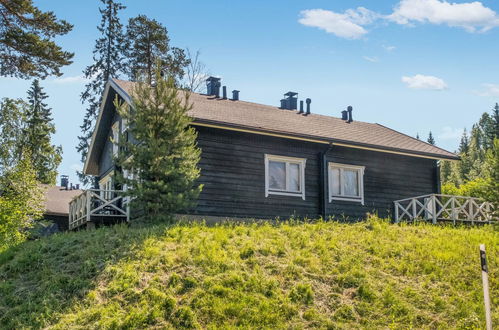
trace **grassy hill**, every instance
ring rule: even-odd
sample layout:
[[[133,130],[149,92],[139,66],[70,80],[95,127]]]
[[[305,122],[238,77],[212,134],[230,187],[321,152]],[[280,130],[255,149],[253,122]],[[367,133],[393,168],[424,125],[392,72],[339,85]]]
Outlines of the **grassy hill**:
[[[354,224],[327,223],[244,225],[228,224],[211,227],[200,225],[156,225],[145,228],[129,228],[122,226],[72,233],[59,234],[39,241],[27,242],[0,254],[0,328],[140,328],[219,327],[327,328],[483,328],[484,324],[478,244],[486,243],[488,250],[494,323],[499,325],[499,232],[488,226],[482,228],[394,225],[378,220],[371,221]]]

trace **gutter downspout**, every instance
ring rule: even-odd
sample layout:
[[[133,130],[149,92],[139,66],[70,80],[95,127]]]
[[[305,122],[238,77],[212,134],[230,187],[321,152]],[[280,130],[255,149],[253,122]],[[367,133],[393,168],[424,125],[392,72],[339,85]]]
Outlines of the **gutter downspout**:
[[[327,154],[331,151],[333,147],[333,143],[330,143],[327,149],[319,153],[320,175],[319,174],[320,180],[320,185],[319,183],[320,190],[319,194],[320,198],[320,213],[323,219],[325,220],[327,216],[327,212],[328,194],[327,190],[328,186],[326,181],[328,177],[327,174]]]

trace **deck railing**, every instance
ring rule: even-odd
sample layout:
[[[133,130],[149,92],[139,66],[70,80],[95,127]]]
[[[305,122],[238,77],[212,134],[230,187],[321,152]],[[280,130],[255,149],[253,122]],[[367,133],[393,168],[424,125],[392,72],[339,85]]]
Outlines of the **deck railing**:
[[[108,190],[90,189],[85,191],[81,194],[73,198],[69,205],[69,231],[96,220],[96,218],[101,219],[105,217],[109,217],[129,221],[129,213],[128,200],[124,195],[122,190]]]
[[[394,201],[395,211],[395,222],[406,221],[417,221],[419,220],[430,221],[435,224],[439,221],[451,221],[455,224],[458,222],[485,223],[490,223],[498,220],[493,214],[494,208],[493,204],[479,198],[438,194],[437,194],[431,194]]]

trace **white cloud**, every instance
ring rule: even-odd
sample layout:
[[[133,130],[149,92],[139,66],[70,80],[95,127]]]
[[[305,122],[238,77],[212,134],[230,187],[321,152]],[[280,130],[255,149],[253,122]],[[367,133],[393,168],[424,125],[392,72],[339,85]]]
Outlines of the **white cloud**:
[[[411,77],[405,76],[402,77],[402,82],[406,83],[408,88],[415,89],[440,90],[447,89],[447,84],[440,78],[433,76],[428,76],[419,74],[415,74],[417,75]]]
[[[464,129],[458,128],[454,128],[447,126],[446,126],[442,128],[442,132],[438,135],[438,138],[444,140],[453,140],[460,139],[464,131]]]
[[[85,83],[89,81],[90,80],[86,78],[82,75],[78,75],[80,76],[75,76],[59,77],[52,80],[53,83],[60,84],[64,84],[81,83]]]
[[[482,31],[486,31],[494,27],[499,25],[499,17],[495,12],[478,1],[463,3],[450,3],[444,0],[403,0],[398,3],[391,15],[386,16],[386,18],[402,25],[411,25],[417,23],[445,24],[451,27],[461,27],[465,29],[469,32]]]
[[[378,16],[379,15],[374,12],[362,7],[358,7],[357,9],[349,9],[342,13],[337,13],[332,11],[321,9],[313,9],[301,11],[301,17],[298,22],[306,26],[316,27],[339,37],[350,39],[356,39],[360,38],[368,32],[363,26],[373,23]]]
[[[391,52],[395,50],[397,48],[394,46],[388,45],[384,45],[382,46],[387,52]]]
[[[499,97],[499,85],[497,84],[492,84],[486,83],[488,84],[482,84],[483,88],[483,90],[474,92],[478,95],[483,96],[488,96]]]
[[[343,13],[322,9],[308,9],[300,12],[299,24],[318,28],[342,38],[351,39],[358,39],[368,33],[366,26],[373,23],[377,20],[391,21],[403,25],[412,26],[416,23],[426,23],[438,25],[443,24],[452,27],[460,27],[469,32],[485,32],[499,25],[499,15],[493,10],[485,6],[479,1],[459,3],[452,3],[445,0],[401,0],[394,8],[393,12],[386,16],[362,7],[347,10]],[[382,46],[388,51],[394,50],[395,46]]]
[[[364,59],[370,62],[376,63],[374,62],[379,62],[379,59],[376,57],[363,56]]]

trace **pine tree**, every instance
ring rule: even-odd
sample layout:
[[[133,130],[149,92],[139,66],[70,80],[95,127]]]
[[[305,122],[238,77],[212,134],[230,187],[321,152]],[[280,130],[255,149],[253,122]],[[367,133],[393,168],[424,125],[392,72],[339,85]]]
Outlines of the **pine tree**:
[[[430,130],[429,135],[427,141],[429,144],[434,145],[435,145],[435,140],[431,131]]]
[[[179,81],[184,75],[184,71],[189,62],[183,49],[169,46],[168,30],[159,22],[144,15],[140,15],[129,20],[127,30],[127,37],[128,45],[127,57],[128,61],[127,65],[129,78],[132,80],[142,77],[150,84],[155,74],[155,65],[159,60],[161,69],[166,76],[173,77],[178,86]]]
[[[468,153],[469,149],[469,139],[466,128],[465,128],[462,135],[458,151],[460,154],[465,153],[465,154]]]
[[[444,184],[450,181],[451,177],[451,163],[450,161],[443,160],[440,164],[440,175],[441,183]]]
[[[134,139],[125,139],[121,138],[119,143],[121,152],[117,159],[117,163],[126,175],[118,176],[118,180],[128,187],[127,194],[132,197],[131,209],[140,214],[147,220],[171,220],[173,214],[187,210],[193,206],[203,186],[196,183],[201,171],[197,165],[200,159],[200,150],[196,144],[197,133],[190,124],[192,120],[187,114],[192,106],[189,102],[188,92],[179,92],[176,88],[172,76],[164,81],[158,67],[153,78],[156,82],[152,88],[148,83],[139,82],[132,95],[132,110],[125,104],[119,105],[117,100],[115,104],[119,113],[128,122],[129,132]],[[137,143],[129,142],[136,139]]]
[[[486,169],[486,176],[488,177],[487,194],[487,199],[494,204],[495,208],[495,216],[499,217],[499,138],[496,138],[494,141],[493,147],[487,151],[485,164],[484,168]]]
[[[61,76],[60,67],[72,64],[73,53],[65,51],[53,41],[53,37],[64,35],[71,31],[73,26],[64,20],[58,20],[53,12],[43,12],[33,5],[32,0],[0,0],[0,51],[0,76],[11,76],[26,79],[33,77],[45,78],[49,75]]]
[[[497,139],[499,139],[499,104],[497,103],[496,102],[494,109],[493,107],[492,118],[493,124],[494,140]],[[494,142],[495,144],[495,141]],[[494,146],[495,148],[495,145]]]
[[[25,143],[22,149],[28,150],[31,158],[31,162],[35,170],[37,181],[48,184],[55,184],[57,173],[57,169],[62,159],[62,148],[51,144],[51,137],[55,132],[55,126],[52,121],[51,110],[44,102],[48,97],[36,78],[32,83],[30,90],[28,90],[28,101],[29,107],[26,116],[26,126],[24,134]]]
[[[118,12],[126,7],[120,3],[112,0],[100,0],[105,6],[99,9],[102,16],[100,25],[98,29],[102,36],[96,40],[93,56],[94,63],[84,70],[84,76],[91,81],[85,86],[85,90],[81,95],[81,99],[82,103],[86,103],[87,107],[83,122],[80,127],[82,131],[78,143],[77,150],[81,155],[81,161],[84,163],[88,152],[89,143],[94,127],[98,112],[100,106],[105,85],[110,78],[117,77],[123,72],[124,66],[124,60],[123,56],[125,45],[125,41],[123,33],[123,27],[118,17]],[[91,179],[82,173],[78,173],[80,180],[85,184],[91,183]]]

